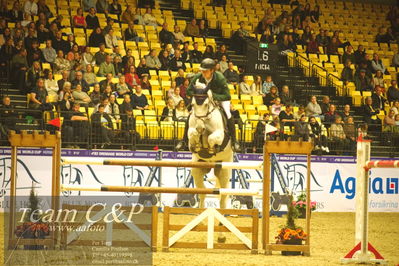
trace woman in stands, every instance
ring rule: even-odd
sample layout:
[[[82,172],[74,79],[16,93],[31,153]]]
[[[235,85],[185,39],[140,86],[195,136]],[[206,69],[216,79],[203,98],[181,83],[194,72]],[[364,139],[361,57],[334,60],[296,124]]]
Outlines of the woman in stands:
[[[59,90],[57,81],[54,80],[53,74],[51,70],[47,69],[45,69],[44,71],[45,81],[44,79],[44,84],[48,94],[50,103],[54,103],[58,101],[58,90]]]
[[[102,29],[99,27],[97,27],[92,33],[89,38],[89,46],[92,47],[100,47],[98,46],[102,43],[105,43],[105,39],[103,34],[102,33]]]
[[[255,76],[255,80],[254,81],[251,85],[251,91],[253,92],[253,96],[254,95],[261,95],[262,86],[263,84],[262,77],[260,75],[256,75],[258,76]],[[255,93],[256,91],[256,94]]]
[[[144,75],[149,75],[149,70],[151,70],[147,67],[145,58],[141,58],[139,65],[137,68],[137,73],[140,78]]]
[[[176,116],[177,120],[182,121],[186,121],[189,115],[189,112],[186,107],[184,100],[180,100],[175,109],[176,109]]]
[[[379,70],[377,70],[376,73],[373,78],[372,81],[373,88],[376,88],[374,87],[379,86],[382,90],[384,94],[385,92],[385,85],[383,75],[381,71]]]
[[[173,99],[169,98],[168,97],[167,104],[163,109],[161,117],[161,121],[170,121],[170,122],[178,120],[176,118],[176,110],[174,106],[174,103]]]
[[[314,23],[318,23],[320,15],[320,9],[319,5],[315,5],[314,9],[310,12],[311,22]]]
[[[162,50],[159,55],[159,59],[161,63],[161,66],[160,70],[169,70],[170,66],[170,63],[169,54],[167,50]]]
[[[132,87],[137,86],[135,85],[140,84],[140,80],[136,72],[136,69],[134,65],[131,65],[129,68],[128,72],[125,75],[125,79],[127,84],[128,84]]]
[[[98,83],[96,84],[95,84],[92,92],[90,93],[91,103],[92,106],[95,106],[99,104],[102,98],[102,95],[100,91],[100,87]]]
[[[203,55],[203,59],[208,58],[214,59],[215,58],[215,54],[214,51],[213,46],[209,45],[207,45]]]
[[[308,53],[317,54],[319,53],[319,45],[316,39],[316,35],[314,34],[312,34],[308,43],[307,44],[306,52]]]
[[[326,136],[322,134],[325,130],[324,125],[321,123],[319,124],[315,117],[311,116],[310,118],[309,116],[309,130],[310,136],[315,144],[315,150],[321,150],[326,152],[329,153],[329,150],[328,147],[324,145],[327,143],[326,138]]]
[[[143,75],[141,79],[139,84],[140,84],[143,90],[148,90],[152,96],[152,87],[149,81],[149,77],[147,75]]]
[[[373,108],[372,98],[371,97],[367,97],[365,101],[365,103],[362,109],[362,112],[364,120],[368,126],[369,131],[371,132],[376,131],[380,131],[381,127],[381,121],[377,116],[381,110]]]
[[[97,79],[96,76],[93,71],[93,66],[91,64],[87,64],[89,65],[86,65],[86,70],[84,74],[83,75],[84,80],[90,85],[88,86],[92,86],[97,83]]]
[[[73,26],[76,28],[86,28],[87,26],[86,20],[83,14],[83,10],[82,8],[78,8],[77,10],[77,14],[73,17]]]

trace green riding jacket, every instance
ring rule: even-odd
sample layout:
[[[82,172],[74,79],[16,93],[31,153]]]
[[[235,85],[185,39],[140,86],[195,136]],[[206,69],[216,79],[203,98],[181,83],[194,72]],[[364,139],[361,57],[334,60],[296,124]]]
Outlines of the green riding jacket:
[[[231,99],[230,92],[225,77],[219,72],[214,72],[213,77],[209,84],[208,83],[208,88],[212,91],[213,95],[213,99],[216,101],[230,101]],[[199,82],[206,84],[206,82],[202,75],[202,73],[198,73],[194,75],[186,92],[187,96],[192,97],[195,83],[199,78]]]

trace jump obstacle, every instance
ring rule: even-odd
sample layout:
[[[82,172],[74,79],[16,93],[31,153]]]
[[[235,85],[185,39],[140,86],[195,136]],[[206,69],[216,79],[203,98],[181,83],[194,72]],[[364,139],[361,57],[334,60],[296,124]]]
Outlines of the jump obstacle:
[[[361,133],[360,134],[357,143],[357,157],[356,200],[355,240],[355,246],[345,257],[341,259],[341,262],[346,263],[376,263],[385,264],[386,262],[379,252],[368,242],[368,208],[369,202],[368,198],[369,192],[369,170],[372,168],[399,168],[399,160],[375,161],[370,161],[371,141],[363,139]],[[370,257],[369,251],[374,254],[375,258]]]
[[[131,187],[111,186],[87,187],[61,186],[60,181],[60,164],[87,164],[139,166],[205,168],[246,169],[252,169],[263,170],[264,177],[263,181],[262,208],[263,212],[262,227],[262,244],[266,254],[272,254],[272,251],[302,251],[305,255],[310,256],[310,155],[314,145],[310,142],[294,141],[265,141],[264,147],[263,164],[244,164],[219,162],[213,163],[204,162],[164,161],[122,160],[117,159],[98,161],[84,161],[69,159],[61,159],[61,140],[59,132],[53,137],[46,139],[39,134],[28,134],[24,132],[17,134],[11,131],[10,142],[12,146],[12,156],[11,195],[16,196],[16,147],[53,147],[52,184],[52,195],[55,200],[60,194],[61,188],[64,190],[130,192],[163,193],[215,194],[222,195],[260,195],[257,191],[222,189],[174,188],[150,187]],[[307,187],[306,191],[307,201],[306,229],[308,236],[304,245],[280,245],[269,243],[270,201],[270,172],[271,168],[270,157],[271,153],[282,154],[307,154]],[[205,219],[207,216],[212,225],[215,217],[225,226],[214,227],[210,226],[206,229],[208,236],[207,248],[215,247],[210,241],[214,231],[231,231],[249,248],[254,252],[257,248],[257,222],[258,216],[255,217],[253,210],[240,210],[241,214],[253,216],[252,232],[253,238],[251,243],[242,236],[242,232],[226,220],[221,213],[238,210],[218,210],[211,208],[201,213],[199,217]],[[186,232],[196,228],[204,232],[204,228],[193,223],[182,228],[183,232],[178,232],[176,237],[173,236],[171,242],[166,243],[164,234],[163,248],[167,249],[172,246],[178,247],[177,238]],[[15,222],[15,201],[10,210],[10,228],[14,228]],[[179,210],[164,208],[171,212],[192,213],[193,209],[185,208],[178,208]],[[178,227],[169,224],[169,220],[164,219],[164,230]],[[237,246],[225,244],[225,246],[215,245],[220,248],[237,248]],[[54,233],[51,244],[52,248],[57,242],[57,237]],[[54,202],[53,206],[58,207],[60,202]],[[193,247],[203,248],[203,245],[194,245]],[[44,136],[51,136],[47,131]],[[13,235],[10,231],[10,241]],[[15,241],[8,242],[15,245]]]

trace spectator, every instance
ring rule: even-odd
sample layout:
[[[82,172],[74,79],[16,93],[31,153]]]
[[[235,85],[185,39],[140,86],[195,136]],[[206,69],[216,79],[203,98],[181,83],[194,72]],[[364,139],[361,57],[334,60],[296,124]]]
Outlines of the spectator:
[[[182,84],[183,84],[183,83],[186,78],[185,79],[185,74],[183,69],[178,69],[177,74],[175,78],[176,85],[179,86]]]
[[[184,79],[183,84],[180,85],[180,95],[184,100],[187,106],[189,104],[191,97],[187,96],[187,90],[189,86],[190,82],[190,80],[188,79]]]
[[[105,13],[107,16],[109,8],[109,4],[107,0],[97,0],[96,7],[97,12],[100,13]]]
[[[245,23],[242,21],[240,21],[239,24],[239,29],[236,29],[238,30],[234,32],[230,39],[230,49],[236,51],[236,53],[241,54],[247,53],[246,52],[246,39],[249,39],[250,35],[248,31],[243,27],[245,27]]]
[[[311,96],[310,101],[306,107],[305,112],[306,110],[306,116],[312,116],[319,117],[322,115],[322,111],[320,106],[317,102],[317,100],[316,96]]]
[[[136,69],[134,65],[132,65],[129,67],[129,71],[125,74],[125,80],[128,85],[132,87],[136,86],[136,85],[140,84],[140,80],[136,72]]]
[[[399,89],[397,85],[397,81],[395,80],[391,80],[391,85],[388,89],[387,94],[388,101],[391,103],[395,101],[399,101]]]
[[[103,99],[104,98],[108,98],[112,95],[114,95],[113,88],[114,84],[112,83],[108,83],[110,84],[105,84],[105,88],[102,92]],[[100,91],[102,90],[101,83],[100,84]]]
[[[315,150],[321,150],[326,152],[329,153],[329,148],[325,145],[326,141],[325,135],[323,135],[323,131],[324,133],[325,131],[324,125],[320,123],[320,125],[314,116],[310,116],[312,117],[309,117],[309,135],[312,139],[315,145]]]
[[[119,106],[116,100],[116,95],[113,94],[109,96],[109,102],[108,107],[109,105],[109,113],[112,119],[119,123],[120,119],[120,111]]]
[[[74,98],[76,103],[78,103],[83,106],[87,107],[91,102],[91,98],[89,96],[86,92],[82,91],[82,86],[79,84],[77,84],[72,94]]]
[[[298,108],[298,111],[296,112],[294,112],[294,118],[295,120],[299,120],[302,115],[305,115],[305,107],[302,105],[301,104]]]
[[[146,12],[143,17],[144,23],[145,25],[150,26],[154,26],[154,27],[158,26],[158,23],[156,19],[152,14],[152,9],[147,7]]]
[[[350,118],[351,114],[350,106],[351,105],[347,104],[343,106],[345,107],[344,108],[342,114],[341,112],[341,116],[345,122],[349,116]]]
[[[121,19],[122,23],[130,24],[132,23],[134,24],[136,22],[137,25],[137,21],[135,21],[134,15],[135,15],[133,10],[133,6],[131,5],[127,5],[125,10],[122,15]]]
[[[203,56],[202,52],[198,50],[198,43],[196,42],[194,42],[193,46],[193,50],[190,51],[191,64],[192,63],[200,63],[202,60]]]
[[[178,87],[176,86],[173,90],[173,92],[169,95],[169,99],[170,98],[173,100],[175,108],[179,103],[179,102],[183,100],[184,102],[184,100],[180,95],[180,87]],[[175,83],[174,85],[176,85]]]
[[[308,44],[310,40],[312,35],[311,30],[309,26],[305,27],[304,31],[301,37],[301,43],[304,45],[308,45]]]
[[[301,139],[301,137],[303,141],[308,141],[309,139],[310,132],[308,123],[306,121],[307,117],[304,115],[302,115],[299,120],[295,124],[295,136],[297,139]]]
[[[28,65],[31,66],[35,60],[36,61],[43,62],[43,54],[41,50],[39,48],[39,44],[37,40],[34,40],[31,45],[32,45],[28,51],[27,59],[28,61]],[[4,44],[3,46],[5,46]]]
[[[254,136],[253,149],[254,154],[257,150],[257,148],[261,148],[263,147],[263,143],[265,139],[265,129],[267,124],[269,124],[270,116],[268,113],[264,113],[266,114],[263,114],[263,119],[258,122],[257,125]]]
[[[383,89],[384,92],[385,90],[385,85],[383,75],[381,71],[379,70],[377,70],[372,80],[372,84],[373,88],[376,88],[378,86]]]
[[[161,117],[161,121],[168,121],[172,122],[177,120],[176,117],[176,111],[174,102],[172,98],[168,98],[167,103],[167,104],[163,109]]]
[[[375,109],[384,110],[385,105],[389,103],[388,102],[387,99],[383,96],[382,91],[383,90],[379,87],[376,87],[374,91],[374,92],[371,97],[372,97],[373,107]]]
[[[183,43],[183,49],[181,55],[182,53],[182,58],[183,58],[185,62],[191,62],[191,57],[190,57],[191,55],[189,47],[189,43],[188,41]]]
[[[47,110],[51,110],[52,108],[51,104],[49,104],[49,99],[47,91],[44,86],[44,80],[40,78],[39,78],[36,83],[36,87],[34,88],[30,94],[29,108],[34,109],[38,109],[43,111]]]
[[[274,103],[271,107],[271,112],[273,119],[279,116],[280,113],[282,109],[283,105],[281,103],[281,99],[278,97],[277,97],[274,102]]]
[[[62,37],[62,33],[61,31],[57,31],[55,37],[52,41],[52,44],[53,48],[57,51],[57,54],[59,50],[63,50],[62,51],[64,55],[68,53],[70,49],[70,47],[67,41],[65,41]]]
[[[328,96],[323,96],[322,101],[320,104],[321,110],[322,110],[322,114],[324,114],[328,112],[329,112],[330,108],[330,97]]]
[[[189,113],[189,112],[186,107],[185,102],[184,100],[180,100],[178,104],[175,107],[176,112],[175,110],[177,120],[180,121],[186,121],[188,119]]]
[[[108,73],[107,75],[106,73],[106,79],[103,80],[99,83],[100,85],[101,92],[104,92],[105,88],[109,85],[111,87],[112,91],[115,91],[115,86],[112,81],[113,79],[113,75],[112,73]]]
[[[282,90],[280,96],[281,101],[283,105],[293,105],[294,102],[293,101],[290,95],[289,87],[286,85],[285,84],[282,88]]]
[[[334,122],[331,126],[330,132],[330,136],[335,146],[335,150],[339,153],[343,151],[348,147],[349,141],[348,141],[344,131],[342,119],[340,116],[336,116]]]
[[[270,88],[270,92],[266,94],[263,98],[263,100],[264,104],[268,106],[268,107],[273,105],[275,102],[275,100],[278,96],[277,91],[277,87],[274,86]]]
[[[11,22],[19,22],[23,20],[23,13],[21,9],[20,4],[18,1],[14,1],[16,2],[13,2],[13,6],[12,9],[7,12],[8,13],[7,16]]]
[[[72,65],[77,62],[77,63],[81,63],[83,62],[79,62],[81,58],[79,48],[80,47],[76,44],[74,44],[71,48],[70,52],[66,55],[66,59],[71,62],[71,66]],[[75,58],[75,54],[77,57],[79,58]],[[73,62],[74,61],[76,62]]]
[[[88,118],[85,113],[80,112],[80,104],[77,103],[73,104],[71,112],[67,112],[63,115],[64,121],[62,126],[62,130],[64,133],[65,138],[64,143],[72,143],[76,142],[83,143],[87,141],[88,133],[88,128],[89,124],[88,122]],[[81,148],[77,145],[69,145],[65,148]]]
[[[226,55],[226,60],[228,60],[227,51],[226,46],[223,44],[222,43],[219,47],[219,49],[216,53],[215,56],[218,61],[221,61],[224,54],[225,57]]]
[[[101,51],[101,47],[103,44],[105,49],[105,38],[102,31],[100,27],[96,27],[94,31],[91,34],[89,38],[89,46],[92,47],[99,47]]]
[[[78,8],[77,10],[77,14],[73,17],[73,26],[76,28],[87,28],[87,25],[86,20],[83,14],[83,10],[82,8]]]
[[[135,88],[135,92],[132,97],[132,101],[133,109],[146,110],[149,108],[148,103],[147,97],[142,93],[142,89],[140,85],[137,85]]]
[[[258,75],[254,77],[256,78],[255,79],[254,81],[251,85],[251,91],[253,91],[253,95],[255,96],[256,95],[261,95],[262,87],[263,83],[262,82],[262,77]]]
[[[62,74],[62,78],[61,79],[57,81],[58,86],[60,90],[64,88],[64,84],[69,81],[69,71],[67,70],[63,71],[62,70],[61,76]],[[62,97],[61,98],[62,100]]]
[[[372,86],[370,78],[366,75],[366,71],[365,69],[361,69],[358,75],[355,76],[355,80],[354,80],[356,88],[356,90],[361,91],[370,91],[372,88]]]
[[[25,38],[24,41],[24,45],[26,49],[31,49],[33,40],[34,41],[37,41],[36,33],[34,28],[29,28],[28,30],[28,34]],[[6,33],[7,31],[9,36],[10,36],[10,30],[8,29],[6,29]],[[4,43],[4,39],[1,44],[3,45]],[[3,35],[4,37],[4,32]]]
[[[123,102],[122,103],[119,107],[120,113],[126,113],[126,110],[133,109],[133,106],[131,100],[131,96],[129,94],[125,94],[123,98],[124,98]]]
[[[152,87],[150,83],[147,75],[142,75],[144,76],[140,79],[140,83],[142,90],[147,90],[152,96]]]
[[[399,114],[399,100],[395,100],[392,105],[393,107],[390,109],[393,110],[395,115]]]
[[[148,66],[146,64],[146,59],[141,57],[140,62],[136,70],[137,70],[137,75],[138,73],[139,78],[142,78],[143,75],[149,75],[149,70],[150,70]]]
[[[83,75],[83,80],[85,80],[87,82],[88,86],[92,86],[97,83],[96,75],[93,72],[93,68],[90,64],[86,66],[86,70],[84,74]]]
[[[294,123],[297,121],[294,118],[292,107],[289,103],[287,106],[286,104],[285,110],[281,110],[278,116],[282,126],[289,126],[290,128],[294,127]]]
[[[2,47],[1,45],[0,52],[0,73],[4,76],[10,75],[9,74],[11,64],[10,66],[10,64],[11,60],[16,53],[16,51],[13,44],[13,41],[10,37]]]
[[[395,115],[395,111],[391,109],[390,109],[388,113],[389,114],[384,117],[384,124],[383,131],[386,132],[395,132],[394,127],[396,127]]]
[[[199,31],[199,36],[205,38],[207,38],[209,34],[209,32],[208,28],[204,19],[201,19],[199,23],[199,27],[198,25]]]
[[[108,13],[109,12],[111,14],[117,15],[119,17],[122,13],[122,8],[120,4],[119,4],[117,0],[113,0],[111,5],[109,5]]]
[[[319,5],[315,5],[314,9],[310,12],[310,16],[312,24],[313,23],[317,23],[319,21],[320,13],[320,9]]]
[[[161,43],[161,44],[164,48],[167,44],[174,44],[175,40],[175,36],[172,32],[168,30],[168,25],[165,21],[162,26],[162,29],[159,33],[159,39]]]
[[[96,14],[96,11],[94,7],[91,7],[89,10],[88,16],[87,14],[85,21],[86,19],[87,28],[90,29],[95,29],[99,27],[100,27],[99,20]]]
[[[381,59],[379,59],[379,57],[377,53],[374,53],[373,56],[373,60],[371,61],[372,71],[373,73],[377,73],[375,72],[379,70],[384,74],[388,74],[386,72],[386,69]]]
[[[102,96],[101,92],[100,91],[100,87],[98,83],[94,85],[93,90],[90,94],[91,104],[95,106],[99,104],[101,102]]]
[[[32,0],[26,0],[24,6],[24,13],[29,15],[30,16],[36,16],[38,13],[38,7],[36,3]]]
[[[70,62],[66,59],[64,58],[64,54],[62,50],[58,50],[56,59],[54,61],[54,69],[57,74],[61,74],[63,70],[70,70],[71,68]]]
[[[228,68],[228,64],[227,57],[226,55],[222,55],[220,62],[219,61],[220,66],[220,70],[223,74]]]
[[[105,44],[107,48],[111,48],[112,49],[118,46],[118,40],[116,36],[114,34],[114,30],[112,29],[111,28],[105,36],[104,35],[105,40]]]
[[[386,36],[385,28],[384,27],[380,27],[378,30],[378,34],[376,35],[375,42],[379,43],[377,44],[383,43],[387,43]]]
[[[346,84],[350,82],[354,82],[354,77],[353,70],[351,66],[351,62],[348,58],[345,62],[345,65],[341,73],[341,77],[342,81]]]
[[[45,61],[49,63],[54,63],[57,56],[57,54],[55,50],[52,46],[52,42],[51,40],[47,40],[46,43],[46,47],[42,49],[43,56]]]
[[[146,64],[149,69],[158,70],[160,69],[162,65],[159,59],[156,54],[156,49],[151,49],[151,50],[149,54],[145,56],[146,62]]]
[[[268,93],[270,92],[271,87],[276,86],[273,81],[271,75],[267,75],[265,80],[262,86],[262,93],[264,96]]]
[[[70,83],[72,83],[72,87],[76,87],[78,84],[81,85],[82,89],[82,91],[87,92],[90,90],[88,82],[84,79],[83,73],[81,71],[77,71],[75,75],[75,79]]]
[[[207,45],[204,52],[203,57],[203,59],[208,58],[214,59],[215,58],[215,54],[213,50],[213,46],[209,45]]]
[[[59,89],[57,81],[54,80],[53,74],[51,70],[47,69],[44,72],[45,79],[44,81],[44,85],[47,91],[49,98],[49,102],[54,103],[58,101],[58,93]]]
[[[196,37],[200,37],[199,27],[198,26],[195,18],[194,17],[191,21],[191,23],[186,25],[186,27],[184,31],[185,36]]]
[[[181,55],[181,51],[178,49],[176,50],[175,51],[175,55],[170,61],[170,70],[175,71],[176,71],[181,68],[184,70],[186,69],[185,62]]]
[[[271,33],[270,29],[268,28],[266,28],[266,30],[262,32],[262,34],[260,38],[260,42],[265,43],[273,44],[274,42],[274,37]]]
[[[82,0],[83,7],[85,12],[87,12],[92,8],[94,9],[96,6],[96,0]]]
[[[166,50],[162,50],[159,55],[158,57],[161,64],[161,70],[169,70],[170,66],[170,61],[169,52]]]
[[[235,69],[234,71],[234,66],[233,62],[230,61],[228,64],[228,68],[223,74],[225,77],[228,83],[235,85],[238,84],[239,80],[240,79],[237,71]]]
[[[360,64],[360,63],[364,57],[365,57],[366,53],[364,49],[363,45],[359,45],[357,50],[354,53],[355,60],[355,64]]]
[[[329,45],[330,40],[328,35],[327,34],[328,31],[326,30],[321,29],[320,28],[319,33],[316,37],[316,40],[319,45],[323,47],[323,49],[326,53],[327,50],[327,46]]]
[[[140,25],[145,25],[144,19],[143,16],[141,16],[138,8],[136,8],[134,18],[134,23]]]
[[[240,90],[240,94],[243,95],[252,95],[253,91],[251,91],[251,88],[249,84],[248,83],[248,75],[247,77],[246,75],[242,77],[242,80],[239,85]]]
[[[101,77],[105,76],[109,73],[113,75],[113,76],[117,75],[115,73],[115,69],[113,64],[112,63],[112,59],[110,55],[106,55],[105,58],[105,62],[103,62],[100,66],[98,71],[97,76]]]
[[[126,29],[124,33],[125,41],[129,41],[142,42],[144,41],[142,37],[138,36],[138,34],[134,27],[134,23],[133,22],[129,22],[129,26]]]
[[[332,37],[331,41],[327,47],[327,54],[330,55],[338,55],[338,51],[339,43],[336,37]]]
[[[125,72],[124,68],[122,64],[122,61],[121,56],[114,56],[113,59],[113,63],[115,71],[116,76],[117,75],[121,75]]]
[[[100,143],[102,143],[101,148],[103,148],[111,144],[113,125],[111,117],[104,111],[105,107],[105,106],[101,104],[98,106],[98,110],[97,112],[92,114],[91,119],[92,123],[93,131],[96,136],[100,136]]]
[[[174,41],[175,41],[181,44],[185,42],[185,37],[183,33],[182,31],[181,33],[180,27],[176,24],[174,27],[174,31],[173,33],[174,37]]]
[[[333,104],[332,103],[329,107],[329,111],[324,114],[324,121],[327,128],[333,123],[334,123],[336,117],[341,115],[336,111],[336,106]]]
[[[24,48],[19,51],[19,53],[14,55],[11,61],[11,77],[12,75],[14,82],[15,80],[15,88],[19,90],[23,93],[27,93],[28,91],[26,90],[25,83],[25,78],[26,72],[28,68],[27,56],[27,52]]]
[[[352,45],[348,45],[346,48],[346,49],[342,57],[342,61],[344,64],[348,61],[346,60],[350,60],[350,62],[355,62],[356,58],[355,59],[355,54],[354,54]]]
[[[17,113],[14,111],[15,107],[11,102],[11,100],[9,96],[4,96],[2,100],[2,104],[0,106],[0,137],[8,138],[8,130],[14,130],[17,117]]]
[[[29,91],[29,92],[34,89],[37,85],[37,80],[41,78],[42,76],[42,72],[40,64],[38,61],[34,61],[36,62],[33,62],[32,66],[27,72],[26,82],[26,86]]]
[[[377,117],[378,113],[379,115],[380,109],[374,109],[373,104],[374,106],[373,101],[371,97],[367,97],[364,104],[362,112],[364,121],[365,121],[371,131],[379,131],[378,129],[380,128],[381,122],[379,118]]]
[[[116,90],[118,94],[119,98],[121,98],[126,94],[130,94],[132,93],[131,89],[127,83],[125,81],[125,75],[124,77],[123,75],[119,77],[119,81],[116,85]]]

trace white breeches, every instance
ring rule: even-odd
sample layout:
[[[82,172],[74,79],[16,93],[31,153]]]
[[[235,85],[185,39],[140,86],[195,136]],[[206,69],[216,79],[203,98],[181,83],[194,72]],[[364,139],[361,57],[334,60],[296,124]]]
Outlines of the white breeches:
[[[221,101],[220,104],[224,110],[226,114],[228,120],[229,119],[231,118],[230,106],[231,102],[229,101]]]

